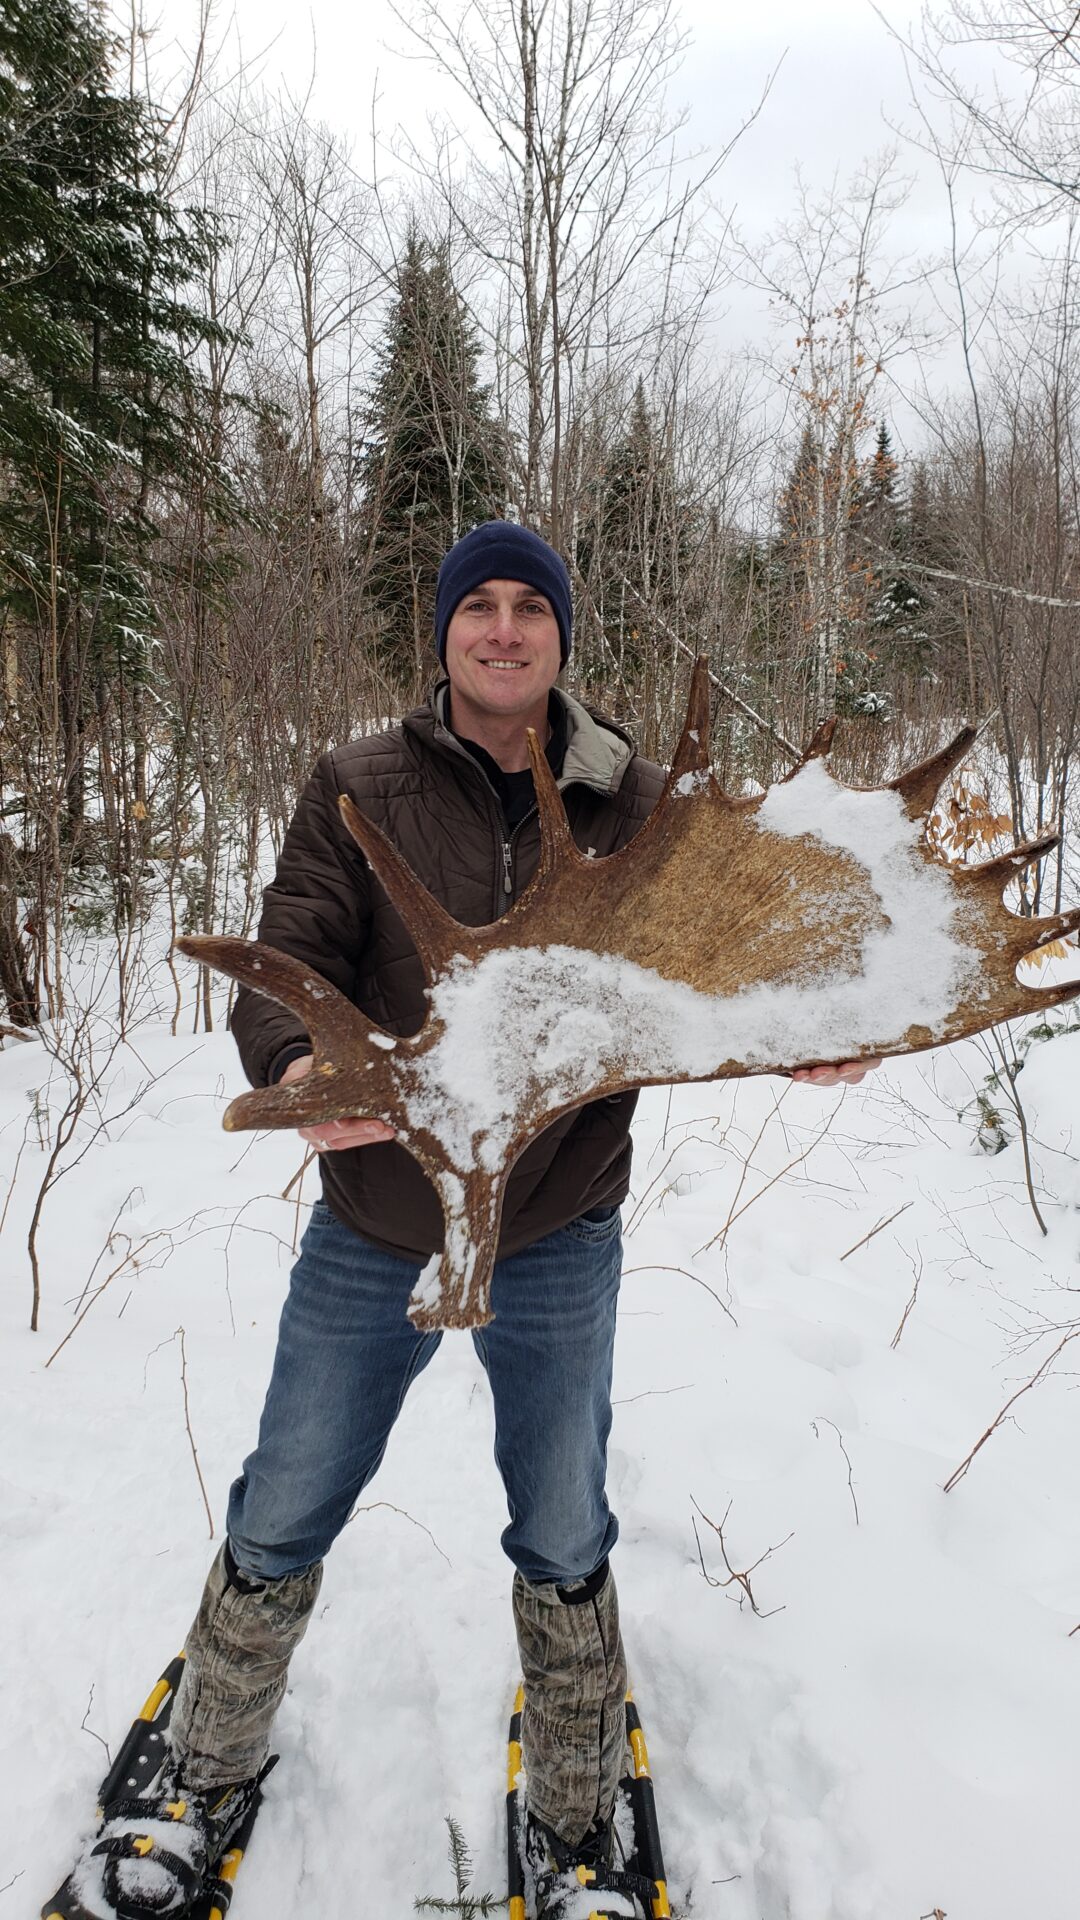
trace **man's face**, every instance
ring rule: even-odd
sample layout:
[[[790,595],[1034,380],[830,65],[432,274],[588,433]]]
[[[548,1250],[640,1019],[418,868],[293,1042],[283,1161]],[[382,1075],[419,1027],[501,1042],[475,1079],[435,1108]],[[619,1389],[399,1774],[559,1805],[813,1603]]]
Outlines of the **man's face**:
[[[561,650],[558,623],[548,598],[533,588],[513,580],[494,579],[472,591],[459,602],[448,624],[445,657],[451,683],[455,715],[466,718],[468,710],[493,718],[525,718],[546,707],[547,697],[561,669]]]

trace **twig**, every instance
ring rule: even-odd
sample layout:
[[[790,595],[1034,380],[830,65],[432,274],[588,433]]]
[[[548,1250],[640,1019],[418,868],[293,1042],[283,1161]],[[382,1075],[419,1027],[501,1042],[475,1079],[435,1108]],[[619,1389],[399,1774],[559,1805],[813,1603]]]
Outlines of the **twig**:
[[[27,1143],[28,1133],[33,1117],[32,1113],[27,1116],[24,1127],[22,1140],[15,1161],[11,1179],[0,1218],[0,1234],[2,1234],[6,1220],[8,1211],[17,1180],[19,1165]]]
[[[880,1221],[861,1239],[840,1256],[841,1260],[845,1260],[852,1254],[860,1249],[888,1225],[914,1204],[911,1199],[900,1207],[893,1213]]]
[[[180,1343],[181,1365],[181,1380],[183,1396],[185,1426],[190,1444],[193,1461],[208,1522],[210,1540],[215,1538],[214,1522],[191,1428],[186,1366],[185,1329],[181,1326],[176,1330]]]
[[[685,1133],[682,1139],[673,1146],[662,1167],[645,1188],[640,1198],[636,1200],[622,1231],[625,1240],[635,1230],[639,1220],[656,1202],[650,1197],[663,1179],[668,1168],[684,1146],[692,1140],[711,1148],[714,1143],[703,1139],[700,1135]],[[667,1193],[684,1176],[677,1174],[672,1182],[662,1189],[659,1197],[661,1201]],[[692,1169],[691,1174],[700,1170]]]
[[[700,1277],[689,1270],[678,1266],[647,1264],[635,1268],[623,1269],[623,1277],[641,1272],[675,1272],[689,1278],[704,1289],[716,1302],[737,1328],[738,1322],[731,1309],[719,1294]]]
[[[78,1329],[85,1317],[113,1279],[129,1264],[138,1271],[147,1249],[157,1242],[165,1243],[155,1255],[152,1265],[162,1264],[175,1250],[175,1235],[186,1234],[184,1245],[190,1247],[195,1238],[222,1230],[222,1221],[211,1220],[192,1231],[192,1222],[203,1219],[206,1212],[223,1212],[222,1208],[208,1209],[203,1208],[171,1227],[152,1230],[135,1245],[126,1234],[129,1250],[122,1261],[104,1278],[89,1296],[72,1326],[45,1363],[49,1367]],[[250,1207],[266,1199],[267,1194],[253,1194],[233,1211],[232,1222],[225,1228],[226,1239],[223,1251],[228,1267],[228,1249],[234,1232],[241,1230],[272,1239],[279,1247],[286,1245],[279,1236],[268,1229],[251,1227],[241,1221],[241,1216]]]
[[[236,1160],[229,1168],[230,1174],[237,1170],[259,1142],[261,1136],[258,1130],[251,1132],[247,1143]]]
[[[291,1178],[280,1196],[283,1201],[288,1201],[293,1188],[297,1183],[302,1181],[307,1168],[313,1159],[317,1158],[317,1152],[315,1148],[309,1148],[298,1170]]]
[[[94,1698],[95,1686],[91,1683],[87,1707],[82,1720],[80,1730],[86,1731],[104,1747],[109,1765],[111,1766],[111,1752],[108,1742],[91,1727],[87,1725]]]
[[[370,1512],[382,1508],[386,1508],[404,1518],[424,1532],[447,1565],[452,1567],[452,1562],[439,1545],[430,1529],[405,1510],[384,1500],[355,1507],[349,1517],[351,1521],[358,1513]]]
[[[952,1474],[944,1485],[944,1491],[949,1492],[963,1477],[977,1454],[999,1426],[1015,1402],[1040,1382],[1053,1362],[1069,1342],[1080,1334],[1080,1325],[1069,1330],[1032,1376],[1008,1400],[964,1460]]]
[[[776,1117],[793,1083],[789,1082],[774,1099],[772,1110],[764,1119],[742,1162],[742,1169],[734,1197],[722,1233],[726,1235],[727,1230],[731,1223],[732,1215],[740,1200],[743,1189],[749,1174],[754,1155],[763,1138],[772,1119]],[[706,1250],[702,1247],[698,1252]]]
[[[735,1584],[739,1586],[743,1597],[737,1602],[741,1608],[744,1599],[748,1600],[754,1614],[761,1618],[768,1618],[785,1609],[783,1605],[764,1611],[758,1606],[750,1584],[750,1575],[793,1537],[793,1532],[779,1542],[765,1550],[750,1566],[743,1570],[733,1569],[728,1556],[723,1530],[729,1516],[732,1503],[730,1499],[721,1523],[714,1522],[700,1507],[692,1495],[693,1506],[705,1523],[717,1534],[723,1559],[729,1577],[724,1581],[709,1574],[706,1568],[696,1521],[691,1518],[703,1575],[710,1586],[723,1589]]]
[[[852,1502],[857,1526],[860,1522],[859,1510],[854,1489],[852,1464],[840,1431],[834,1422],[821,1415],[820,1421],[831,1428],[836,1435],[840,1449],[847,1466],[848,1489]],[[816,1437],[819,1438],[819,1422],[817,1418],[810,1423]]]
[[[124,1236],[128,1242],[128,1249],[123,1258],[106,1276],[86,1301],[67,1333],[54,1349],[45,1362],[45,1368],[49,1368],[74,1335],[93,1306],[115,1277],[130,1265],[138,1269],[140,1257],[154,1240],[168,1239],[172,1250],[171,1230],[155,1230],[134,1246],[128,1236]]]
[[[733,1205],[723,1226],[713,1238],[695,1251],[694,1257],[711,1250],[718,1240],[723,1247],[730,1229],[747,1210],[797,1166],[803,1164],[817,1145],[821,1144],[830,1131],[846,1095],[845,1089],[835,1107],[822,1127],[802,1152],[792,1158],[758,1190],[739,1206]]]
[[[1022,1063],[1016,1058],[1015,1050],[1011,1064],[1007,1055],[998,1028],[993,1028],[990,1037],[998,1052],[1009,1088],[1011,1103],[1019,1126],[1027,1191],[1032,1211],[1043,1236],[1047,1238],[1048,1230],[1035,1197],[1029,1137],[1025,1110],[1022,1099],[1017,1090],[1016,1082]]]
[[[131,1187],[117,1208],[104,1241],[84,1284],[76,1303],[76,1312],[82,1308],[93,1281],[99,1265],[104,1256],[114,1250],[117,1224],[121,1216],[131,1205],[136,1194],[143,1200],[145,1196],[142,1187]],[[131,1243],[130,1235],[122,1235],[127,1241],[130,1249]]]
[[[665,1389],[650,1389],[634,1395],[621,1397],[613,1400],[611,1405],[631,1404],[647,1397],[664,1396],[684,1391],[691,1390],[696,1383],[686,1383],[681,1385]]]
[[[892,1351],[897,1348],[908,1319],[910,1313],[915,1306],[923,1272],[923,1260],[920,1252],[917,1270],[914,1260],[908,1255],[915,1276],[912,1293],[905,1307],[901,1318],[890,1344]]]

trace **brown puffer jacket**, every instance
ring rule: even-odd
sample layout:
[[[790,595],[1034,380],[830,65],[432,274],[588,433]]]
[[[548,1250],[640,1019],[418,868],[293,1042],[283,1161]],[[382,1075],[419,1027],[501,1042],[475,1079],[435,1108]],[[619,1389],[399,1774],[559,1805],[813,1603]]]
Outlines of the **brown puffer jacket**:
[[[384,734],[364,737],[323,755],[299,802],[264,902],[258,938],[301,959],[339,988],[373,1020],[397,1036],[418,1032],[426,1011],[423,970],[405,927],[341,821],[336,799],[343,792],[394,841],[426,888],[464,925],[483,925],[501,916],[533,876],[539,856],[538,816],[534,808],[507,839],[498,799],[484,772],[444,724],[448,683],[441,682],[427,703]],[[633,1093],[592,1103],[555,1121],[522,1155],[511,1174],[503,1215],[499,1254],[513,1253],[596,1206],[618,1204],[627,1192],[631,1160],[630,1123],[638,1095]],[[567,715],[567,748],[559,783],[573,837],[581,848],[606,856],[628,843],[660,797],[664,776],[616,726],[557,689]],[[384,1249],[423,1262],[442,1245],[442,1214],[434,1189],[414,1159],[396,1142],[325,1155],[321,1162],[325,1200],[339,1219]],[[234,1008],[233,1027],[245,1070],[254,1086],[273,1080],[277,1061],[306,1037],[294,1014],[263,996],[241,989]]]

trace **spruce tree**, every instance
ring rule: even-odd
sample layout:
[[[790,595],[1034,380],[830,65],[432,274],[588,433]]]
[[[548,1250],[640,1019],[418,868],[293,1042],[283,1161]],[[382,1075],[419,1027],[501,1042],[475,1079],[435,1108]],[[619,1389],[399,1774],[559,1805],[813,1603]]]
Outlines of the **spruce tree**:
[[[883,542],[891,536],[897,505],[897,462],[893,454],[891,438],[886,420],[879,422],[874,451],[865,473],[857,505],[857,513],[865,538],[871,532]]]
[[[601,620],[607,646],[626,678],[647,680],[658,649],[662,651],[677,617],[680,578],[687,544],[689,509],[673,473],[671,450],[649,407],[643,379],[638,376],[625,429],[611,447],[593,488],[592,512],[585,520],[575,559]],[[582,661],[588,670],[587,646],[582,648]]]
[[[916,467],[906,509],[899,482],[899,470],[886,424],[882,421],[860,498],[857,530],[873,585],[866,616],[866,654],[877,670],[869,677],[868,686],[880,687],[886,678],[899,687],[926,672],[929,654],[922,592],[905,570],[905,558],[917,558],[911,530],[918,519],[925,481]],[[881,701],[877,710],[887,718],[888,703]],[[869,691],[863,707],[870,704]]]
[[[366,440],[360,464],[362,546],[366,599],[377,615],[384,667],[400,685],[416,684],[429,671],[437,569],[445,549],[473,526],[505,512],[507,461],[500,432],[489,411],[489,390],[479,381],[479,344],[463,301],[454,286],[447,247],[427,241],[414,227],[409,233],[397,273],[395,294],[378,354],[380,370],[372,396]]]
[[[157,186],[162,156],[162,130],[153,107],[113,84],[118,48],[97,14],[66,0],[8,0],[0,17],[0,608],[37,650],[42,698],[53,659],[64,826],[71,832],[83,816],[87,728],[118,692],[145,677],[154,619],[150,571],[157,513],[200,469],[191,421],[200,400],[192,350],[215,331],[185,297],[185,286],[204,266],[216,239],[197,215],[176,211]]]

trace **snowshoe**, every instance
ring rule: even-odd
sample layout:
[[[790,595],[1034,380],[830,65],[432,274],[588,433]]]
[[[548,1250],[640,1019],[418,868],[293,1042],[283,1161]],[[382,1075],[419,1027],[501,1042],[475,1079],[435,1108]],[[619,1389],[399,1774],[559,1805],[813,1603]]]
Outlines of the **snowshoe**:
[[[100,1790],[97,1831],[59,1892],[40,1911],[46,1920],[194,1920],[224,1920],[239,1867],[250,1838],[261,1797],[262,1783],[277,1757],[273,1757],[257,1778],[203,1795],[185,1788],[174,1767],[166,1733],[184,1656],[180,1654],[165,1671],[132,1726]]]
[[[660,1920],[671,1916],[647,1748],[632,1694],[626,1696],[627,1765],[611,1823],[591,1830],[577,1847],[568,1846],[529,1816],[520,1738],[523,1690],[519,1688],[510,1722],[507,1767],[507,1852],[510,1920]]]

